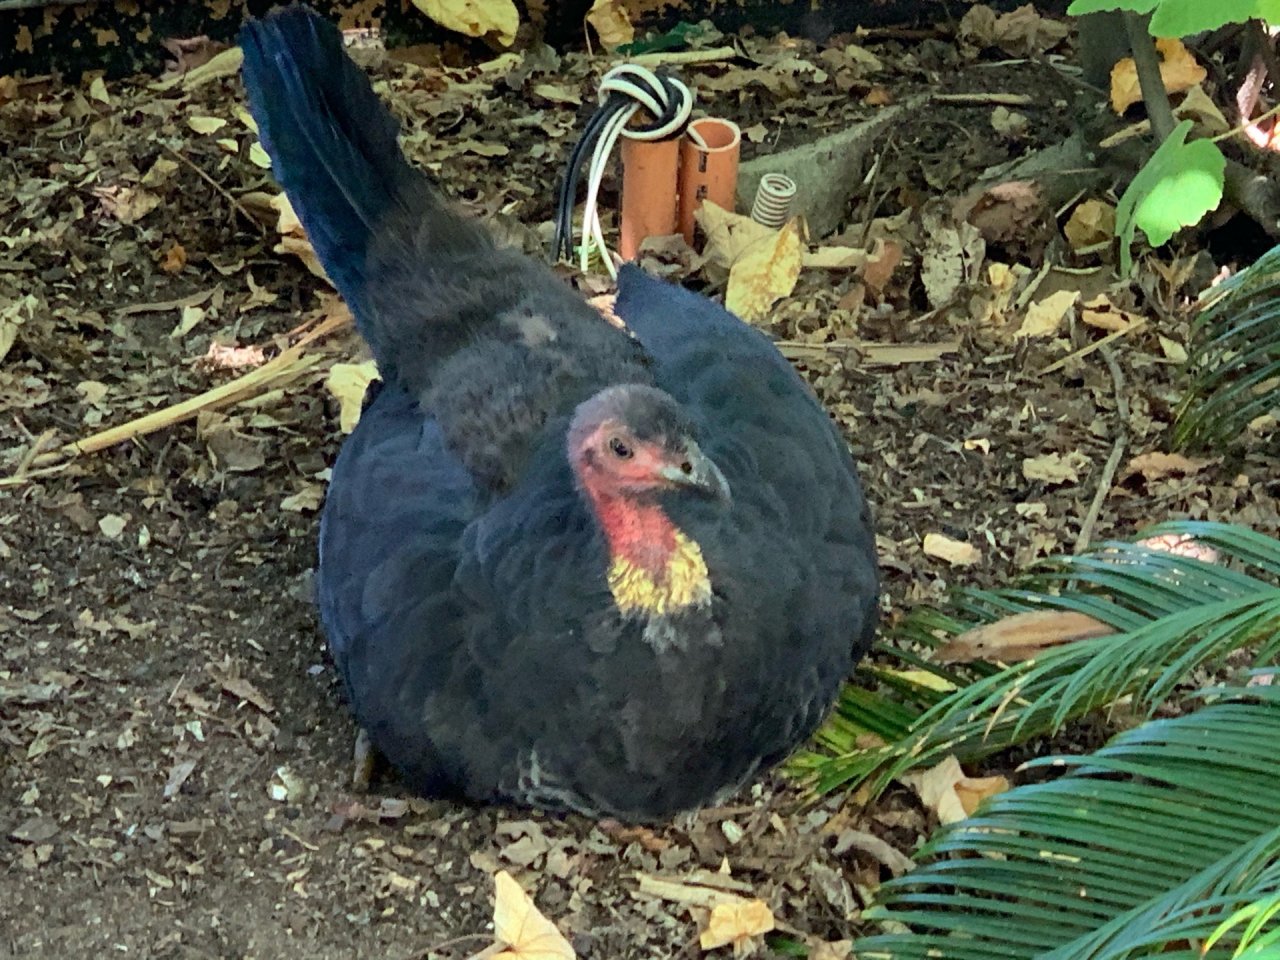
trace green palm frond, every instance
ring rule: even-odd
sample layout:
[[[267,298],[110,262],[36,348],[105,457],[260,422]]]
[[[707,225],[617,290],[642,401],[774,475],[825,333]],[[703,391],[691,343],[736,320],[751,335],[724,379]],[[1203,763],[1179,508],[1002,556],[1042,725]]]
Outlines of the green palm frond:
[[[1255,960],[1277,960],[1280,956],[1280,891],[1257,899],[1228,916],[1205,942],[1206,948],[1211,948],[1242,926],[1238,933],[1239,939],[1233,957]],[[1271,864],[1271,869],[1280,874],[1280,864]],[[1274,883],[1280,884],[1279,878]]]
[[[990,799],[970,818],[942,829],[916,856],[919,868],[882,886],[865,919],[883,922],[891,932],[858,941],[855,952],[863,960],[1038,958],[1045,960],[1126,960],[1139,957],[1194,958],[1263,957],[1277,942],[1275,905],[1280,894],[1280,768],[1280,687],[1256,686],[1209,691],[1209,704],[1178,718],[1152,721],[1119,735],[1092,756],[1040,759],[1028,767],[1067,767],[1069,772],[1053,781],[1024,785]]]
[[[1013,589],[960,592],[952,615],[927,614],[925,630],[910,618],[892,639],[936,646],[966,629],[1022,611],[1057,609],[1083,612],[1115,628],[1117,633],[1048,650],[1034,659],[999,670],[987,665],[961,671],[938,669],[932,673],[959,679],[945,696],[918,683],[907,696],[901,683],[897,689],[864,690],[852,685],[841,697],[832,720],[819,733],[816,750],[799,755],[790,766],[818,793],[866,782],[875,794],[908,770],[936,763],[948,754],[970,760],[1058,730],[1068,721],[1128,698],[1134,710],[1152,712],[1202,669],[1218,669],[1236,650],[1253,647],[1254,663],[1272,662],[1280,652],[1280,542],[1233,524],[1178,522],[1159,526],[1146,534],[1189,536],[1220,551],[1224,563],[1213,564],[1125,543],[1107,543],[1082,556],[1057,558],[1042,565]],[[913,666],[929,665],[926,658],[912,656]]]
[[[1256,263],[1215,287],[1195,325],[1188,371],[1191,383],[1177,414],[1173,439],[1176,447],[1213,446],[1241,435],[1252,420],[1280,407],[1280,246],[1265,253]]]

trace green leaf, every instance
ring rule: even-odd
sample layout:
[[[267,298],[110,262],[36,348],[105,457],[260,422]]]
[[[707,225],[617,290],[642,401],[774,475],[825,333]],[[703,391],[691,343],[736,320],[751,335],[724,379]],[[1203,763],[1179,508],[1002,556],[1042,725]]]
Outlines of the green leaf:
[[[1170,135],[1133,179],[1117,206],[1117,234],[1121,241],[1122,274],[1128,275],[1132,267],[1131,248],[1136,227],[1141,227],[1153,246],[1163,245],[1179,229],[1197,223],[1221,201],[1224,181],[1225,158],[1215,144],[1204,139],[1187,144],[1186,139],[1193,122],[1185,119]]]
[[[1139,14],[1149,13],[1157,7],[1159,0],[1074,0],[1067,8],[1067,14],[1074,16],[1082,16],[1088,14],[1116,10],[1121,10]]]
[[[1204,31],[1216,29],[1228,23],[1242,23],[1257,17],[1264,17],[1261,8],[1276,6],[1267,0],[1214,0],[1159,0],[1149,26],[1150,34],[1159,37],[1184,37]]]
[[[1280,246],[1264,254],[1255,264],[1222,282],[1203,297],[1204,305],[1193,328],[1189,362],[1190,384],[1177,412],[1173,441],[1178,448],[1221,446],[1248,435],[1249,422],[1280,407]]]
[[[618,47],[616,52],[621,55],[628,56],[686,48],[698,42],[707,32],[703,25],[686,22],[680,22],[664,33],[652,36]]]
[[[1094,13],[1119,10],[1139,15],[1152,14],[1148,29],[1152,35],[1160,37],[1183,37],[1218,28],[1228,23],[1242,23],[1252,19],[1260,19],[1274,24],[1280,21],[1280,0],[1177,0],[1075,0],[1068,7],[1068,15],[1079,16]]]
[[[1259,960],[1273,942],[1276,897],[1280,894],[1280,827],[1276,827],[1274,802],[1280,783],[1274,745],[1280,734],[1280,687],[1240,687],[1206,691],[1209,704],[1177,718],[1153,721],[1121,734],[1092,756],[1044,758],[1027,765],[1041,773],[1066,768],[1065,776],[1023,785],[989,799],[970,818],[942,829],[915,855],[919,868],[882,886],[865,918],[886,923],[888,932],[856,941],[855,954],[864,960],[961,960],[995,958],[1054,960],[1135,960],[1148,957],[1225,960],[1234,954]]]
[[[1129,710],[1149,714],[1169,701],[1196,671],[1219,668],[1242,649],[1252,649],[1256,663],[1271,663],[1280,650],[1280,541],[1235,525],[1185,521],[1159,525],[1143,534],[1189,537],[1218,551],[1223,562],[1213,564],[1120,542],[1103,543],[1082,556],[1056,558],[1034,567],[1013,589],[959,591],[947,611],[918,610],[893,630],[893,641],[928,650],[971,628],[1021,611],[1062,609],[1085,613],[1113,627],[1117,633],[1046,650],[1033,660],[1000,669],[991,664],[957,665],[947,672],[958,689],[943,695],[906,684],[893,685],[891,674],[868,666],[841,696],[832,719],[819,732],[813,749],[793,759],[789,769],[817,793],[864,784],[875,794],[904,772],[938,763],[948,753],[969,761],[1056,731],[1072,720],[1130,697]],[[879,677],[880,690],[865,690],[868,679]],[[923,660],[919,652],[904,655],[909,663]]]

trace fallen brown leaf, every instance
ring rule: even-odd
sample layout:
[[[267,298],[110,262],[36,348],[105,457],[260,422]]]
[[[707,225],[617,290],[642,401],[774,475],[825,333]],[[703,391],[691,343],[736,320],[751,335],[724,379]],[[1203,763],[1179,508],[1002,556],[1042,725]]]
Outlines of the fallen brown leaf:
[[[1073,611],[1047,610],[1015,614],[964,632],[937,650],[934,657],[940,663],[962,663],[983,660],[1011,663],[1028,659],[1048,648],[1094,637],[1105,636],[1116,632],[1114,628],[1088,615]]]
[[[976,778],[967,776],[954,755],[950,755],[935,767],[902,776],[902,781],[915,790],[923,803],[937,815],[942,824],[957,822],[969,816],[985,798],[1006,791],[1010,785],[1006,777],[998,776]]]
[[[731,266],[724,306],[747,322],[765,319],[773,304],[793,291],[801,269],[802,229],[800,218],[793,218],[776,232],[769,242],[757,244],[749,248]]]
[[[982,557],[981,551],[971,543],[956,540],[938,533],[928,533],[923,540],[923,550],[926,555],[943,560],[953,566],[970,566],[980,561]]]
[[[602,45],[611,50],[624,45],[632,43],[635,37],[635,31],[625,7],[619,0],[595,0],[584,19],[594,28]]]
[[[1206,70],[1197,63],[1193,55],[1178,38],[1157,38],[1155,44],[1161,57],[1160,74],[1167,93],[1174,94],[1187,90],[1205,80],[1207,76]],[[1133,57],[1127,57],[1115,63],[1111,75],[1111,104],[1115,114],[1123,114],[1128,107],[1142,100],[1142,94]]]
[[[1126,466],[1120,478],[1120,482],[1139,474],[1148,482],[1162,479],[1172,476],[1191,476],[1216,463],[1216,459],[1189,458],[1176,453],[1151,452],[1134,456]]]
[[[519,14],[513,0],[436,0],[411,0],[414,6],[447,29],[472,37],[480,37],[494,33],[502,45],[509,46],[514,42],[519,25]]]
[[[903,258],[904,252],[901,244],[895,241],[878,238],[862,270],[862,280],[876,296],[881,296]]]
[[[736,955],[743,953],[752,945],[751,940],[773,930],[775,926],[774,916],[766,903],[758,899],[721,902],[712,908],[707,927],[700,935],[699,942],[704,951],[731,944]]]
[[[1015,336],[1019,338],[1028,337],[1047,337],[1056,334],[1067,314],[1079,296],[1078,292],[1073,290],[1062,290],[1049,295],[1043,299],[1032,303],[1028,308],[1022,324]]]
[[[507,948],[492,956],[494,960],[575,960],[576,954],[571,945],[554,924],[539,912],[533,901],[516,880],[504,870],[494,875],[495,901],[493,919],[495,938]]]
[[[1024,458],[1022,462],[1022,472],[1024,477],[1031,480],[1040,480],[1050,484],[1075,483],[1079,481],[1080,471],[1089,465],[1090,459],[1079,451],[1073,451],[1065,455],[1054,452],[1037,457]]]
[[[1114,206],[1103,201],[1089,198],[1075,207],[1063,230],[1073,250],[1078,250],[1111,240],[1115,234],[1116,215]]]

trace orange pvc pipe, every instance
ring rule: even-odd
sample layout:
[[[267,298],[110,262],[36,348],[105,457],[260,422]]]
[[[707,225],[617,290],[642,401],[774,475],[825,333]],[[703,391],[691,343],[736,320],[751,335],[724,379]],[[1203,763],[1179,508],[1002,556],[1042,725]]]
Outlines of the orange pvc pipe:
[[[689,129],[698,133],[706,144],[705,148],[698,145],[687,135],[680,140],[679,203],[679,229],[688,243],[693,244],[696,222],[694,213],[706,199],[730,211],[734,209],[741,141],[740,129],[734,122],[717,118],[704,118],[691,122]]]
[[[623,166],[620,253],[625,260],[634,260],[643,241],[646,237],[671,235],[677,232],[677,184],[680,145],[678,140],[640,141],[623,137],[622,145],[622,162]]]

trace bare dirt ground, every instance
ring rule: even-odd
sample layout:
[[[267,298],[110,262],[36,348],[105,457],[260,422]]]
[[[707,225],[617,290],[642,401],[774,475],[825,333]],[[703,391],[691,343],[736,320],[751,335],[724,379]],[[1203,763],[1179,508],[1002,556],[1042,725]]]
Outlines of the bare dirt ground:
[[[698,956],[698,910],[641,891],[638,875],[692,882],[726,866],[738,888],[768,901],[791,943],[847,940],[861,931],[860,906],[897,861],[858,842],[864,831],[908,855],[933,822],[909,793],[893,791],[867,808],[842,795],[808,806],[792,786],[771,780],[723,807],[651,831],[506,809],[474,809],[406,797],[388,777],[363,796],[348,787],[353,730],[309,602],[317,506],[340,439],[337,404],[322,385],[329,365],[362,358],[349,330],[310,344],[296,377],[242,403],[66,463],[24,459],[36,437],[70,440],[196,395],[279,353],[299,324],[336,310],[324,284],[286,253],[263,196],[277,192],[255,157],[236,79],[154,91],[145,79],[103,87],[26,82],[0,108],[0,319],[17,325],[16,342],[0,365],[0,475],[26,474],[0,490],[0,947],[16,957],[467,957],[489,943],[493,872],[511,870],[586,958]],[[1046,255],[1092,273],[1063,274],[1147,318],[1147,328],[1114,342],[1115,371],[1095,353],[1043,374],[1043,368],[1099,336],[1077,324],[1049,339],[1016,341],[966,299],[931,309],[911,255],[873,297],[850,271],[809,269],[769,324],[779,338],[810,343],[801,366],[848,433],[878,514],[888,620],[960,583],[997,584],[1034,558],[1074,547],[1119,428],[1127,432],[1126,458],[1162,448],[1179,390],[1175,345],[1187,342],[1186,299],[1214,266],[1194,257],[1168,257],[1131,287],[1114,284],[1111,266],[1018,237],[997,258],[1038,268]],[[929,196],[958,197],[987,169],[1067,137],[1081,90],[1045,61],[963,51],[950,37],[867,42],[878,68],[849,57],[850,36],[821,43],[751,41],[757,62],[690,71],[703,106],[748,130],[748,154],[820,136],[921,89],[1028,94],[1027,128],[1015,137],[993,128],[991,104],[934,106],[893,131],[876,150],[880,168],[853,203],[843,243],[857,243],[869,218],[915,213]],[[381,89],[408,119],[407,150],[479,213],[534,228],[548,221],[559,167],[594,96],[588,60],[541,53],[484,71],[376,63]],[[1119,471],[1091,536],[1126,536],[1144,524],[1175,516],[1233,519],[1272,534],[1280,530],[1274,456],[1254,451],[1215,460],[1188,476]],[[876,363],[820,345],[843,338],[906,344],[956,342],[955,350],[923,363]],[[958,569],[920,550],[930,531],[975,544],[982,561]],[[1023,460],[1053,455],[1072,466],[1073,480],[1028,479]],[[696,263],[677,258],[672,273],[705,287]],[[1131,410],[1127,425],[1116,422],[1119,394]]]

